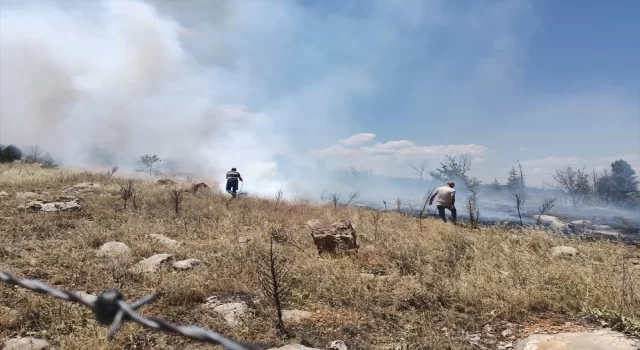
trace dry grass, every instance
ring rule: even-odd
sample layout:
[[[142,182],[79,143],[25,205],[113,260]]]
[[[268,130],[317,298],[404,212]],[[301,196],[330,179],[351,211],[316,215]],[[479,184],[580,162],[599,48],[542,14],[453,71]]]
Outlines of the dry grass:
[[[246,197],[230,201],[218,190],[186,193],[178,215],[170,198],[172,187],[136,180],[137,207],[124,209],[119,193],[126,180],[98,174],[73,172],[59,169],[42,169],[33,164],[0,165],[0,191],[7,191],[11,196],[0,199],[0,268],[25,278],[36,278],[60,288],[98,293],[106,289],[120,289],[129,301],[153,292],[161,292],[161,298],[141,310],[143,314],[156,315],[181,324],[193,324],[219,331],[232,338],[266,346],[279,346],[287,343],[275,337],[275,313],[269,302],[259,303],[254,317],[243,326],[232,329],[218,314],[198,308],[209,295],[225,296],[240,293],[259,295],[260,289],[251,261],[255,247],[267,246],[269,227],[281,226],[278,248],[292,261],[295,285],[287,308],[313,311],[313,317],[298,324],[286,324],[297,342],[321,348],[334,339],[344,339],[351,349],[473,349],[460,335],[462,330],[480,333],[486,324],[499,330],[505,322],[524,324],[530,316],[567,320],[587,309],[612,310],[633,317],[640,314],[638,295],[638,269],[623,268],[623,262],[640,256],[634,248],[610,242],[577,241],[536,232],[488,228],[472,230],[425,218],[421,233],[416,219],[385,212],[377,222],[377,241],[371,213],[361,209],[280,202],[274,212],[274,201]],[[106,329],[95,322],[88,310],[41,295],[0,284],[0,341],[15,335],[43,337],[60,349],[211,349],[181,337],[143,329],[139,325],[126,324],[112,343],[106,340]],[[329,221],[350,219],[358,232],[361,248],[356,255],[340,258],[320,258],[304,222],[313,218]],[[69,213],[34,213],[16,209],[25,201],[15,198],[15,192],[39,190],[54,195],[79,182],[96,182],[104,185],[97,193],[78,194],[86,203],[82,211]],[[126,270],[132,264],[155,253],[173,253],[176,259],[197,258],[205,264],[187,272],[134,275]],[[133,250],[130,259],[118,262],[95,255],[95,248],[110,240],[125,242]],[[185,242],[181,247],[170,250],[144,239],[152,232]],[[579,256],[559,259],[549,256],[550,247],[567,244],[580,250]],[[388,275],[387,279],[371,279],[360,276],[363,272]],[[17,316],[11,321],[6,307],[17,311]],[[250,244],[239,244],[238,237],[251,238]]]

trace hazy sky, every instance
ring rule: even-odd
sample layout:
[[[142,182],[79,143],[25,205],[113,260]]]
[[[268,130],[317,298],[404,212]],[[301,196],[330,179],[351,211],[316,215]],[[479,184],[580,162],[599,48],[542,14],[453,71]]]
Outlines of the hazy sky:
[[[529,184],[540,185],[555,168],[567,165],[592,168],[605,166],[621,157],[640,169],[640,0],[547,0],[278,0],[179,0],[85,2],[76,0],[0,1],[0,143],[42,144],[66,156],[96,142],[126,157],[151,152],[222,171],[236,165],[246,177],[261,178],[270,191],[291,176],[291,164],[313,165],[321,158],[327,166],[372,169],[379,174],[414,176],[406,162],[427,160],[432,170],[445,154],[468,153],[474,157],[473,174],[485,181],[504,180],[509,166],[519,160],[523,164]],[[196,150],[200,159],[182,159],[187,150]]]

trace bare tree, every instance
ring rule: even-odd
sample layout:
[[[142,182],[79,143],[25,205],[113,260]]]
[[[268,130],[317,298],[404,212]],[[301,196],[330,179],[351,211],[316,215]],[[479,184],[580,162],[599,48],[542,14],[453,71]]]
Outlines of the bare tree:
[[[283,197],[283,190],[280,188],[276,193],[275,198],[276,200],[274,208],[274,211],[276,211],[279,203]]]
[[[337,205],[338,205],[340,199],[340,195],[336,193],[331,193],[329,197],[331,202],[333,203],[334,207],[334,209],[337,209]]]
[[[372,223],[374,227],[374,240],[377,240],[378,234],[378,232],[379,222],[382,216],[382,211],[378,210],[374,210],[371,214],[371,217]]]
[[[384,211],[387,211],[387,204],[386,200],[381,201],[383,202],[384,207]]]
[[[409,166],[415,171],[418,176],[419,179],[422,183],[422,181],[424,177],[424,173],[426,170],[427,166],[427,162],[428,161],[424,160],[414,164],[413,162],[409,162]]]
[[[574,208],[585,204],[592,192],[591,189],[590,178],[589,174],[582,169],[574,169],[570,166],[565,167],[567,168],[557,170],[553,177],[556,183],[554,187],[562,192],[569,197]]]
[[[510,196],[515,204],[521,225],[523,225],[521,210],[525,203],[525,193],[524,178],[522,172],[522,167],[518,161],[519,171],[513,165],[509,173],[508,188]]]
[[[115,173],[119,170],[119,166],[118,165],[114,165],[110,170],[106,172],[107,179],[111,179]]]
[[[472,227],[477,227],[479,220],[480,212],[475,200],[472,196],[469,196],[465,205],[465,209],[467,210],[469,216],[469,220]]]
[[[171,202],[173,208],[176,215],[179,215],[181,207],[182,201],[183,203],[185,191],[180,189],[175,188],[170,191],[169,197],[170,195],[170,204]]]
[[[135,192],[134,185],[132,180],[129,180],[126,185],[120,185],[120,192],[124,205],[124,209],[128,208],[127,207],[128,201],[134,197]]]
[[[258,251],[255,263],[258,282],[265,297],[271,299],[276,311],[276,320],[275,324],[276,330],[276,335],[281,338],[288,338],[289,334],[285,327],[282,317],[283,302],[291,295],[292,285],[290,262],[284,257],[278,254],[274,249],[273,236],[270,236],[270,243],[268,252]]]
[[[418,213],[419,229],[421,233],[423,230],[422,221],[427,211],[427,207],[429,202],[430,195],[436,190],[432,188],[427,192],[423,198],[422,204],[419,212]]]
[[[539,215],[537,220],[537,224],[541,224],[541,216],[546,214],[547,213],[554,207],[556,203],[557,197],[552,197],[554,198],[546,198],[544,199],[539,207]]]
[[[359,197],[359,191],[354,191],[356,192],[351,192],[349,196],[349,200],[346,202],[346,206],[349,206],[351,202]]]
[[[398,197],[395,201],[396,207],[398,212],[402,211],[401,210],[401,206],[402,202],[400,198]]]

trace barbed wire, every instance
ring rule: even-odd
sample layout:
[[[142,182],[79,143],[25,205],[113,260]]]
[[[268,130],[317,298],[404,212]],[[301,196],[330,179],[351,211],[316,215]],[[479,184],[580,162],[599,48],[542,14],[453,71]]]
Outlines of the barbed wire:
[[[138,314],[135,310],[156,299],[157,293],[142,298],[130,304],[125,301],[121,293],[116,290],[106,290],[96,297],[80,295],[68,290],[59,290],[49,286],[40,281],[33,279],[18,279],[8,272],[0,269],[0,280],[10,285],[19,286],[37,293],[46,294],[65,301],[77,303],[92,310],[95,318],[101,325],[110,325],[107,338],[111,341],[122,324],[126,321],[134,322],[147,328],[178,334],[203,342],[222,346],[229,350],[264,350],[254,345],[241,343],[225,338],[221,334],[195,326],[184,326],[176,325],[156,317],[148,317]]]

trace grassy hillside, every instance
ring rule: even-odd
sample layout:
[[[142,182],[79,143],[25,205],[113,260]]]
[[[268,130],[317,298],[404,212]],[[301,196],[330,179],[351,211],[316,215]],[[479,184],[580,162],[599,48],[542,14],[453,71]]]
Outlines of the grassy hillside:
[[[425,218],[422,233],[416,219],[393,213],[383,213],[375,236],[372,212],[350,207],[312,206],[302,202],[281,202],[275,209],[275,201],[248,197],[231,200],[216,189],[185,194],[179,215],[169,199],[174,185],[162,186],[152,181],[135,180],[136,204],[124,209],[120,191],[126,180],[93,173],[81,173],[16,163],[0,166],[0,190],[9,194],[0,198],[0,268],[22,278],[34,278],[59,288],[98,294],[105,289],[119,289],[129,301],[154,292],[162,293],[159,299],[139,310],[146,315],[155,315],[179,324],[192,324],[221,332],[224,336],[270,347],[296,342],[322,348],[335,339],[343,339],[351,349],[477,349],[474,340],[488,348],[558,325],[578,328],[580,316],[589,308],[596,314],[608,309],[630,316],[640,316],[640,270],[632,264],[640,258],[638,249],[613,242],[580,241],[532,231],[511,231],[493,226],[472,230]],[[218,347],[200,345],[186,338],[148,330],[133,324],[125,324],[112,342],[106,339],[107,329],[95,322],[89,310],[0,282],[0,342],[17,335],[43,338],[59,349],[201,349]],[[277,233],[276,253],[288,259],[292,271],[291,294],[284,308],[310,311],[312,316],[298,322],[284,321],[293,338],[284,341],[275,337],[275,312],[270,300],[264,297],[258,282],[254,256],[268,247],[270,233]],[[350,220],[357,231],[360,248],[357,254],[338,258],[319,257],[305,223],[312,218],[325,221]],[[210,295],[224,298],[235,294],[261,297],[252,316],[243,325],[232,327],[218,314],[201,306]],[[17,192],[34,191],[45,200],[64,195],[83,199],[81,211],[44,213],[17,209],[29,199],[17,198]],[[204,262],[191,270],[139,274],[128,270],[133,264],[156,253],[172,253],[175,260],[194,258]],[[97,255],[95,250],[108,241],[124,242],[132,249],[129,257],[116,259]],[[146,234],[161,234],[183,243],[177,247],[166,247],[147,238]],[[98,183],[102,186],[86,193],[61,192],[81,182]],[[578,249],[577,256],[552,257],[550,248],[563,245]]]

